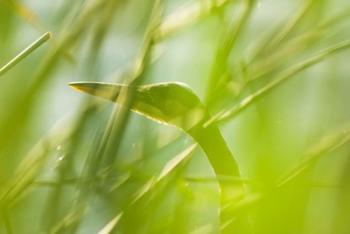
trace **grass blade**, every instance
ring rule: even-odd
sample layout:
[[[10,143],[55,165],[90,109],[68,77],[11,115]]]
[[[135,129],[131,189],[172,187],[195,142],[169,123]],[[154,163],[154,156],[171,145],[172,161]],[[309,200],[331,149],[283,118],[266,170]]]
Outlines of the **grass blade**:
[[[47,32],[44,34],[30,45],[21,52],[6,64],[2,67],[0,69],[0,76],[4,75],[4,74],[12,68],[29,55],[35,50],[49,40],[51,36],[51,32]]]
[[[209,15],[214,11],[225,6],[231,0],[202,0],[196,2],[177,11],[166,18],[160,25],[155,34],[155,39],[158,41],[192,24]]]
[[[318,160],[322,156],[337,149],[350,141],[350,130],[348,125],[345,130],[342,128],[322,138],[315,144],[306,151],[302,161],[291,170],[285,175],[281,178],[277,184],[277,187],[280,187],[286,184],[293,179],[306,170]]]
[[[213,116],[204,126],[207,126],[213,123],[221,123],[229,120],[234,117],[243,110],[260,98],[267,94],[275,88],[282,84],[299,73],[331,56],[342,51],[350,48],[350,41],[347,40],[330,47],[327,49],[312,57],[289,68],[283,71],[273,80],[269,83],[250,95],[245,98],[232,108],[220,112]]]
[[[112,232],[115,227],[122,216],[122,213],[120,214],[115,217],[109,222],[108,221],[107,225],[102,228],[98,233],[99,234],[108,234]]]
[[[67,121],[64,117],[64,119],[60,121],[50,130],[48,134],[41,139],[32,149],[27,155],[18,168],[17,171],[10,181],[4,186],[4,189],[0,195],[0,201],[4,202],[10,206],[14,204],[22,195],[23,193],[33,181],[46,161],[47,157],[47,151],[55,147],[70,136],[71,133],[68,129],[70,128],[65,128],[62,126],[67,126]],[[67,129],[63,131],[62,129]]]

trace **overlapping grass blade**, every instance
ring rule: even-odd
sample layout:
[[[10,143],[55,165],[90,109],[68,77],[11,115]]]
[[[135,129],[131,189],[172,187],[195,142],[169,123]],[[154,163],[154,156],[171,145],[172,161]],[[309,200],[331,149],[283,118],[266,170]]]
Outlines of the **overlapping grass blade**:
[[[229,56],[234,48],[237,41],[248,21],[254,7],[255,1],[250,0],[248,1],[244,1],[244,8],[241,13],[238,17],[238,19],[233,20],[229,26],[225,29],[221,39],[219,41],[217,50],[213,66],[210,77],[208,82],[206,96],[206,101],[208,105],[211,101],[209,100],[212,99],[213,94],[217,92],[224,85],[223,78],[223,74],[226,72],[228,63]]]
[[[7,203],[8,207],[18,201],[21,197],[25,191],[32,183],[36,177],[40,172],[47,159],[48,152],[66,140],[70,136],[71,132],[69,128],[64,128],[61,126],[69,126],[69,122],[67,120],[63,119],[54,126],[47,135],[42,138],[32,149],[24,159],[21,164],[18,168],[15,174],[12,178],[4,187],[1,193],[0,198],[1,201]]]
[[[204,126],[207,126],[213,123],[224,122],[234,117],[239,113],[250,105],[256,102],[256,100],[262,97],[270,92],[277,87],[293,77],[299,73],[312,66],[337,53],[347,49],[350,47],[350,41],[344,41],[335,45],[334,45],[314,56],[299,63],[288,68],[283,71],[275,78],[270,82],[264,86],[242,100],[238,104],[232,108],[220,112],[212,117]]]

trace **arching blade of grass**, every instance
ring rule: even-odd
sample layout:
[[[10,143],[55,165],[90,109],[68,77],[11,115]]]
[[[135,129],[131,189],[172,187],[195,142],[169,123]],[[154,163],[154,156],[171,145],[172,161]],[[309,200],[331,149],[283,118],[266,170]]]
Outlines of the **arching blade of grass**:
[[[299,73],[312,66],[337,53],[350,48],[350,41],[344,41],[333,46],[306,60],[288,68],[280,73],[277,77],[267,84],[250,95],[245,98],[232,108],[227,110],[221,111],[215,115],[208,121],[203,126],[208,126],[213,123],[224,122],[229,120],[234,117],[243,110],[268,93],[279,86]]]
[[[239,166],[227,145],[217,126],[212,125],[206,128],[202,127],[202,123],[208,119],[208,114],[206,110],[199,99],[190,88],[180,83],[169,82],[163,83],[158,83],[150,85],[128,86],[117,84],[94,82],[77,82],[70,85],[81,91],[116,102],[124,106],[124,100],[120,96],[125,88],[130,89],[134,94],[134,102],[128,107],[132,110],[156,121],[176,126],[184,131],[197,141],[205,153],[216,175],[235,176],[240,176]],[[219,180],[221,202],[224,204],[228,200],[239,200],[245,194],[243,183],[237,183],[233,186]],[[223,212],[220,212],[222,223],[231,215]],[[153,177],[145,187],[146,191],[155,182]]]
[[[44,34],[30,45],[16,56],[6,64],[2,67],[0,69],[0,77],[3,75],[21,61],[29,55],[39,47],[49,40],[51,36],[51,33],[48,32]]]
[[[134,94],[135,101],[128,108],[155,121],[176,126],[184,131],[195,139],[199,143],[206,154],[216,174],[217,175],[240,176],[239,167],[223,138],[218,128],[213,125],[208,128],[202,128],[201,124],[209,118],[206,110],[199,99],[193,91],[184,84],[171,82],[159,83],[148,85],[132,86],[128,86],[117,84],[93,82],[79,82],[75,83],[70,83],[72,87],[84,92],[116,102],[124,106],[123,97],[118,97],[122,94],[122,90],[126,88],[131,90]],[[227,186],[221,183],[223,192]]]

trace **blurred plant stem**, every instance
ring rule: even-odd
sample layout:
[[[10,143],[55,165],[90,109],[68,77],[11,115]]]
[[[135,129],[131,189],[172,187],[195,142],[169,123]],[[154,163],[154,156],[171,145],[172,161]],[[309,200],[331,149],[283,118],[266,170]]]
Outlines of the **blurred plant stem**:
[[[206,98],[206,103],[210,109],[210,107],[214,101],[214,95],[220,88],[223,82],[224,75],[228,68],[227,66],[229,57],[233,50],[238,38],[242,33],[251,14],[255,4],[255,0],[243,0],[244,8],[240,13],[238,20],[234,19],[227,27],[225,27],[221,37],[218,43],[217,49],[214,61],[208,83],[207,87]]]

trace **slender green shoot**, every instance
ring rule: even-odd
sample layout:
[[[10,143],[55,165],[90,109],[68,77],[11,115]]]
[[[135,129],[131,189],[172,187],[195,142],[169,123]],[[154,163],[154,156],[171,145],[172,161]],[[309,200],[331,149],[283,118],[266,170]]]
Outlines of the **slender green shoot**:
[[[0,76],[4,75],[4,74],[12,68],[29,55],[39,47],[49,40],[51,37],[51,33],[49,32],[47,32],[44,34],[30,45],[16,56],[6,64],[2,67],[0,69]]]

